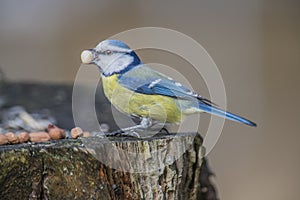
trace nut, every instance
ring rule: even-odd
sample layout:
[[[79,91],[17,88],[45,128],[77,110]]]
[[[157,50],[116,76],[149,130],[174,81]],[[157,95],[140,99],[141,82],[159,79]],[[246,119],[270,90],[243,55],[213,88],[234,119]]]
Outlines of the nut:
[[[9,132],[5,134],[9,142],[9,143],[14,144],[15,144],[19,143],[19,139],[13,132]]]
[[[22,143],[28,142],[30,138],[29,139],[29,134],[26,132],[21,132],[20,134],[19,132],[18,139],[19,137],[19,142]]]
[[[50,124],[48,125],[48,129],[49,137],[50,135],[51,139],[56,140],[62,139],[66,137],[66,134],[64,130],[57,127],[57,126]]]
[[[46,132],[31,132],[33,133],[29,133],[29,137],[31,142],[40,142],[49,141],[50,139],[50,137],[48,133]]]
[[[75,139],[79,137],[82,137],[83,135],[83,131],[80,127],[76,127],[71,130],[71,134],[72,138],[76,138]]]
[[[83,132],[82,138],[83,137],[90,137],[91,135],[91,133],[89,132]]]
[[[81,57],[82,63],[87,64],[91,63],[92,59],[93,61],[93,57],[94,57],[92,52],[88,50],[84,50],[81,54]]]
[[[0,133],[0,145],[4,145],[8,143],[9,142],[6,135]]]

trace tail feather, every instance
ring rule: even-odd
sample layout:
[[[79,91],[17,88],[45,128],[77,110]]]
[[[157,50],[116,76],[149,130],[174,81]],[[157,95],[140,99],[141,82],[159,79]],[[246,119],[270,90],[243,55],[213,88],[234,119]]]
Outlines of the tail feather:
[[[224,111],[211,105],[206,104],[202,103],[199,103],[199,109],[203,110],[205,112],[221,117],[223,117],[230,120],[245,124],[251,126],[256,127],[257,125],[253,122],[246,119],[237,115],[233,114],[229,112]]]

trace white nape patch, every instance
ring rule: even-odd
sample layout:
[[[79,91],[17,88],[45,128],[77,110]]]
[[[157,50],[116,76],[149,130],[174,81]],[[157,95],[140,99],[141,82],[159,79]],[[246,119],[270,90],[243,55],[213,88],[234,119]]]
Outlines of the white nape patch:
[[[175,82],[175,85],[179,87],[183,86],[182,85],[181,83],[177,82]]]
[[[132,50],[127,48],[117,47],[119,46],[114,46],[109,44],[109,41],[103,41],[99,43],[95,48],[95,50],[100,52],[103,51],[108,50],[117,52],[121,52],[128,53],[132,52]]]
[[[154,81],[147,87],[151,89],[153,87],[162,80],[160,79],[158,79]]]
[[[169,77],[166,78],[169,80],[173,80],[173,78]]]

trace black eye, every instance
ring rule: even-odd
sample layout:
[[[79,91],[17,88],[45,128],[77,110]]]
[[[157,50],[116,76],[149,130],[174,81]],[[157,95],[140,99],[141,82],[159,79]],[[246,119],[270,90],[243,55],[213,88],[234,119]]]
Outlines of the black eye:
[[[107,50],[104,52],[106,55],[110,55],[112,52],[113,51]]]

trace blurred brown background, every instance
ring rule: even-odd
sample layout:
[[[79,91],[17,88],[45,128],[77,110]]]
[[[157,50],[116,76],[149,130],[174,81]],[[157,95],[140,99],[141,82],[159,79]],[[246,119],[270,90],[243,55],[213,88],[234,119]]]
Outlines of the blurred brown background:
[[[26,1],[2,0],[0,4],[0,66],[9,80],[22,81],[63,82],[72,83],[80,64],[80,54],[83,49],[92,47],[98,42],[112,35],[132,28],[146,26],[156,26],[174,29],[192,37],[205,47],[218,66],[224,80],[227,94],[229,110],[244,115],[258,123],[258,128],[252,128],[227,121],[219,141],[209,156],[211,166],[217,175],[216,180],[221,199],[229,200],[278,199],[298,199],[300,195],[300,155],[300,108],[298,104],[300,100],[300,0],[269,0],[187,1],[104,1],[88,0],[42,1],[30,0]],[[154,62],[155,58],[146,55],[144,60]]]

